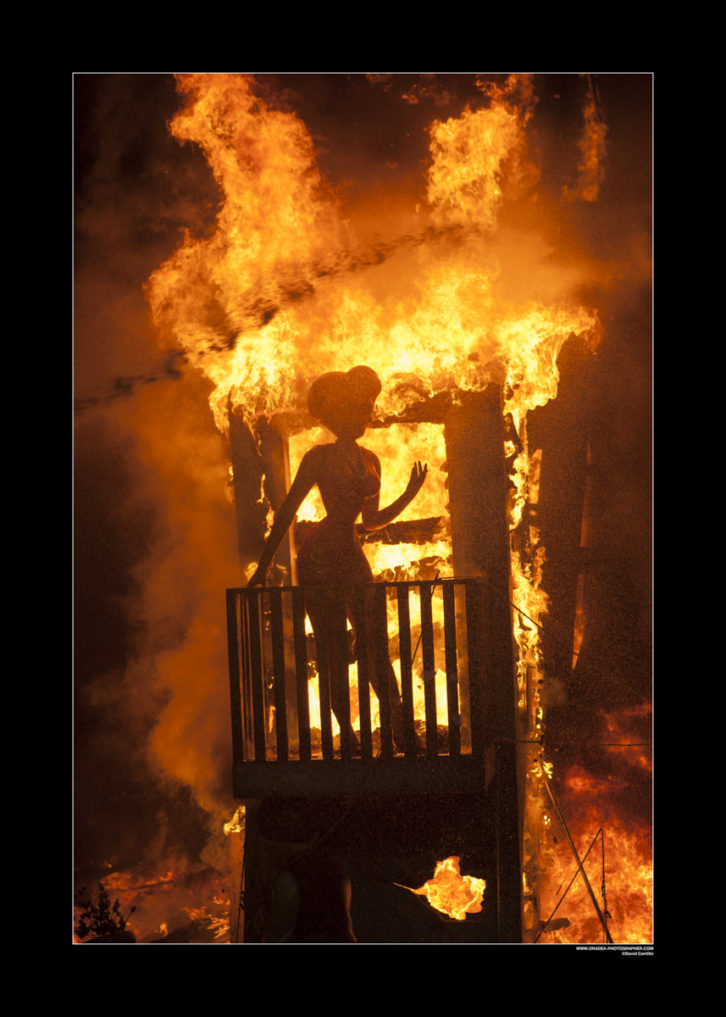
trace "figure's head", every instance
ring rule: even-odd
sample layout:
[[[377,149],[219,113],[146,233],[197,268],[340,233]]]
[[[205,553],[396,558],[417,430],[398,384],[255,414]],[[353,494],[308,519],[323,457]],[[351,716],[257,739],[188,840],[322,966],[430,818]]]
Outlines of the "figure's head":
[[[312,384],[308,394],[308,408],[312,416],[339,437],[358,438],[363,434],[370,421],[374,405],[382,387],[379,377],[371,368],[360,365],[347,372],[328,372],[320,377]]]

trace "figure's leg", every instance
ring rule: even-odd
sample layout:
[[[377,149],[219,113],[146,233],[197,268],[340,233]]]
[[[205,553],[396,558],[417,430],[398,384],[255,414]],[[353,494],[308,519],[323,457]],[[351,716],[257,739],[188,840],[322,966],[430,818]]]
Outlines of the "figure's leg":
[[[365,639],[368,680],[378,698],[380,704],[386,703],[390,719],[394,746],[398,752],[404,750],[404,734],[403,711],[396,677],[390,660],[387,637],[387,625],[383,605],[377,606],[371,588],[366,588],[362,591],[364,596],[349,606],[349,613],[355,634],[357,643]]]
[[[340,727],[342,749],[354,752],[359,751],[359,744],[350,719],[350,700],[348,680],[348,656],[347,614],[344,597],[329,589],[309,598],[307,608],[315,637],[317,666],[321,679],[321,709],[323,696],[322,686],[326,684],[329,690],[330,704]]]

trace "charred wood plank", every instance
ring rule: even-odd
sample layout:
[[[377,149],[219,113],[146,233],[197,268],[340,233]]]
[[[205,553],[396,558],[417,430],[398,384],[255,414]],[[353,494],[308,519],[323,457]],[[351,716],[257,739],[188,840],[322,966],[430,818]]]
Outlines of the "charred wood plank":
[[[439,535],[445,522],[444,517],[430,517],[418,520],[408,520],[392,523],[380,530],[374,531],[366,531],[360,523],[356,527],[357,534],[363,543],[380,543],[388,545],[403,543],[418,544],[425,544],[434,542],[439,539]],[[303,520],[295,522],[295,538],[296,544],[299,548],[316,523],[308,520]]]
[[[351,758],[352,750],[352,733],[350,717],[350,693],[349,684],[347,615],[345,599],[341,596],[333,598],[332,611],[328,618],[335,650],[331,664],[331,693],[340,730],[340,750],[342,759],[347,760]]]
[[[371,532],[365,531],[360,525],[357,529],[364,543],[380,543],[388,545],[401,543],[424,544],[437,540],[445,521],[443,517],[430,517],[422,519],[401,521],[392,523],[380,530]]]
[[[356,616],[356,641],[359,723],[359,736],[362,758],[369,760],[372,756],[372,740],[370,698],[370,685],[369,678],[371,663],[367,618],[366,595],[366,589],[360,586],[355,588],[352,595],[354,608]]]
[[[434,636],[432,606],[432,583],[420,583],[419,588],[421,615],[421,643],[423,670],[423,681],[425,704],[426,746],[427,756],[436,756],[438,749],[437,709],[436,698]]]
[[[258,559],[264,544],[266,525],[267,506],[260,499],[263,472],[263,467],[255,438],[247,424],[237,415],[229,412],[229,452],[232,468],[232,481],[240,561],[243,568],[251,561]]]
[[[409,594],[410,585],[406,583],[397,583],[396,587],[401,684],[401,691],[404,733],[404,751],[406,756],[412,756],[416,754],[416,748],[414,718],[412,658]]]
[[[389,696],[388,669],[390,665],[387,631],[387,616],[386,589],[383,584],[375,584],[370,590],[372,605],[372,631],[369,635],[369,645],[373,645],[374,666],[377,680],[380,718],[381,754],[384,759],[393,758],[393,740],[391,706]]]
[[[252,706],[252,726],[254,746],[254,758],[258,761],[264,761],[266,757],[264,672],[262,646],[262,631],[261,592],[256,592],[245,599],[245,639],[249,648],[248,673]]]
[[[272,648],[273,692],[275,711],[275,719],[277,758],[282,761],[288,760],[287,709],[285,691],[285,677],[284,638],[282,608],[282,592],[279,587],[270,589],[269,593],[270,613],[270,629]]]
[[[459,755],[461,750],[461,720],[459,710],[458,677],[455,606],[454,595],[455,591],[453,584],[444,584],[443,589],[445,658],[449,750],[452,755]]]
[[[226,605],[228,648],[228,667],[230,681],[233,764],[234,769],[242,762],[244,757],[243,735],[240,645],[240,625],[239,620],[240,598],[238,592],[231,589],[226,591]]]
[[[303,590],[299,587],[294,587],[292,592],[293,639],[295,663],[295,675],[297,706],[299,746],[300,759],[304,761],[309,760],[311,755],[310,725],[308,687],[308,662],[307,639],[305,628],[306,611]]]
[[[469,667],[469,686],[471,725],[472,754],[483,759],[485,752],[485,719],[486,721],[484,648],[482,637],[484,622],[483,592],[481,584],[471,580],[465,583],[466,594],[465,609],[466,614],[467,652]]]
[[[331,759],[333,755],[331,708],[330,669],[330,649],[324,628],[318,622],[315,633],[316,653],[316,661],[319,686],[319,698],[321,722],[321,739],[323,759]],[[322,589],[312,589],[310,593],[315,615],[318,619],[326,617],[327,608],[325,594]]]

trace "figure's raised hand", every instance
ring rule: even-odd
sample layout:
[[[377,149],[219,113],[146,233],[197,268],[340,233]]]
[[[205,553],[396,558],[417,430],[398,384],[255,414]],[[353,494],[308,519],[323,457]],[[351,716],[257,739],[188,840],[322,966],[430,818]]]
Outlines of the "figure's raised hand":
[[[249,587],[260,586],[265,586],[266,573],[266,569],[259,567],[258,566],[246,585]]]
[[[411,471],[406,491],[407,494],[412,498],[416,495],[423,485],[426,478],[428,469],[427,464],[423,464],[417,460]]]

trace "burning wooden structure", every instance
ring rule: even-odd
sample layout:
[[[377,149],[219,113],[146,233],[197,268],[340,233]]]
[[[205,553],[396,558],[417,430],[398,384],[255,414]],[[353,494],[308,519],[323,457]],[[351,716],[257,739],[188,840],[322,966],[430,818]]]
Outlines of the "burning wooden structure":
[[[443,822],[453,850],[473,854],[483,845],[481,863],[488,880],[486,915],[493,916],[478,941],[520,940],[524,897],[532,901],[539,863],[536,845],[545,840],[544,786],[548,772],[542,753],[542,655],[549,675],[566,680],[571,670],[586,578],[581,531],[586,482],[586,430],[576,424],[586,386],[557,385],[574,338],[596,348],[601,332],[599,312],[580,303],[590,271],[564,243],[555,245],[535,214],[539,175],[525,141],[536,89],[531,74],[476,81],[477,98],[447,120],[431,122],[426,176],[380,219],[355,201],[333,199],[316,166],[312,136],[298,117],[267,102],[252,80],[240,75],[188,75],[177,84],[188,101],[169,126],[174,137],[201,145],[219,187],[221,201],[214,234],[186,241],[148,282],[152,315],[160,333],[173,338],[213,384],[208,401],[218,432],[228,438],[242,568],[259,558],[269,508],[276,511],[289,487],[294,439],[312,425],[298,409],[314,376],[364,361],[380,374],[385,395],[376,428],[402,423],[438,426],[445,437],[447,504],[438,516],[392,524],[383,538],[424,544],[443,527],[449,546],[443,569],[429,559],[360,593],[376,600],[380,622],[356,648],[359,658],[385,644],[397,654],[409,736],[403,753],[393,753],[384,707],[377,718],[352,660],[351,690],[362,747],[359,758],[335,728],[315,666],[320,649],[308,638],[296,569],[295,532],[279,550],[269,589],[228,591],[235,795],[247,807],[247,902],[254,895],[261,856],[255,847],[258,803],[312,800],[321,816],[326,802],[347,802],[356,820],[337,844],[350,862],[367,824],[391,831],[394,815],[414,817],[397,845],[431,846]],[[548,600],[559,627],[536,634]],[[598,117],[588,117],[586,137],[602,138]],[[525,488],[539,463],[538,498]],[[417,886],[412,876],[388,874],[381,879]],[[247,920],[243,938],[252,940],[259,931]],[[317,718],[313,716],[311,690],[317,688]]]
[[[309,688],[316,675],[316,648],[305,627],[305,596],[316,594],[289,582],[265,588],[227,590],[228,643],[231,691],[235,797],[251,805],[268,798],[359,799],[377,800],[384,811],[408,796],[408,807],[420,810],[422,801],[449,796],[457,799],[460,825],[476,814],[476,837],[489,842],[492,927],[485,934],[495,942],[521,940],[521,843],[522,773],[518,773],[516,688],[510,593],[510,549],[507,516],[508,487],[501,389],[492,385],[481,393],[455,393],[417,408],[415,418],[441,423],[446,439],[453,576],[382,582],[355,591],[355,596],[371,599],[377,613],[376,630],[360,637],[350,666],[352,717],[360,736],[360,753],[355,755],[345,731],[336,732],[325,682],[318,689],[319,718],[311,719]],[[384,642],[383,650],[400,659],[400,682],[405,721],[404,751],[394,752],[390,718],[382,701],[373,719],[364,659]],[[265,425],[258,470],[273,508],[283,498],[289,478],[282,421]],[[252,461],[251,443],[243,444],[237,431],[234,448],[247,453],[234,464],[236,478]],[[249,517],[240,506],[241,551],[250,560]],[[294,536],[283,554],[283,575],[294,575]],[[410,532],[427,533],[432,525],[426,520],[402,526]],[[413,665],[417,660],[419,700],[415,705]],[[254,877],[247,868],[248,891],[254,896]]]

